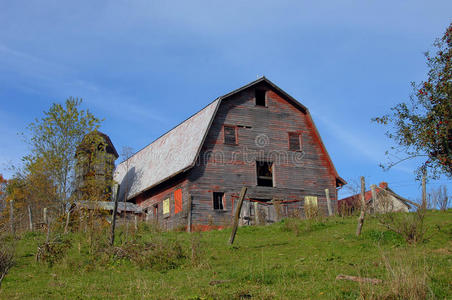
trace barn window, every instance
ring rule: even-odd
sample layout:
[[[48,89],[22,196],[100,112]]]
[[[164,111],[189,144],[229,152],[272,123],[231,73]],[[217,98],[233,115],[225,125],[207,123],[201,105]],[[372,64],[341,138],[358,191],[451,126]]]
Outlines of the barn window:
[[[255,104],[258,106],[266,106],[266,92],[265,90],[257,89],[255,91]]]
[[[237,145],[237,141],[236,128],[235,126],[227,125],[225,125],[224,128],[224,143],[226,144],[233,145]]]
[[[168,215],[170,212],[170,199],[168,198],[164,200],[163,201],[163,215]]]
[[[257,185],[260,186],[267,186],[272,187],[273,185],[273,166],[272,162],[258,161],[256,162],[257,178]]]
[[[224,193],[222,192],[214,192],[213,195],[213,206],[215,210],[223,210],[224,208],[223,203]]]
[[[289,150],[294,151],[300,151],[301,149],[301,145],[300,140],[301,136],[300,133],[293,132],[289,132]]]

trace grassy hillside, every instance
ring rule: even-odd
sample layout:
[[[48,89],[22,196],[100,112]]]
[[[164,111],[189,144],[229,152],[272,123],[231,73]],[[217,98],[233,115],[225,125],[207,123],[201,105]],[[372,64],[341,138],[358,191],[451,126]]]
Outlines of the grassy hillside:
[[[91,240],[85,235],[74,233],[67,236],[68,251],[58,261],[35,262],[35,257],[38,245],[46,239],[43,233],[27,233],[17,241],[16,263],[3,282],[0,292],[0,299],[35,298],[41,299],[66,298],[70,299],[83,298],[101,299],[118,297],[123,298],[244,299],[294,298],[329,299],[383,298],[392,299],[417,296],[440,299],[452,298],[452,209],[447,212],[429,212],[426,219],[429,239],[415,246],[407,244],[402,237],[385,229],[373,218],[367,219],[360,237],[355,236],[356,218],[334,218],[312,221],[286,220],[270,226],[239,228],[234,247],[226,245],[231,230],[216,231],[190,234],[183,232],[159,232],[143,224],[135,234],[127,236],[131,241],[124,243],[125,235],[121,235],[115,248],[105,247],[106,235],[94,235]],[[338,274],[342,274],[383,279],[383,284],[373,285],[335,279]]]

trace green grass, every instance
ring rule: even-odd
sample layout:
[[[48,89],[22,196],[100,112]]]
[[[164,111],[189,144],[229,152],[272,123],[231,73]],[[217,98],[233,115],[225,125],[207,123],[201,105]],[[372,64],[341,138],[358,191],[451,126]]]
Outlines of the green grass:
[[[163,255],[170,247],[181,245],[183,256],[170,256],[170,261],[160,265],[159,260],[152,259],[139,263],[129,259],[113,259],[109,253],[99,248],[90,253],[85,237],[77,233],[67,235],[73,244],[64,257],[52,265],[35,261],[36,248],[45,238],[44,234],[30,233],[23,235],[17,242],[16,263],[4,280],[0,292],[0,299],[73,299],[82,298],[103,299],[107,298],[198,299],[245,299],[249,298],[266,299],[274,298],[321,299],[356,299],[374,294],[376,298],[382,298],[393,285],[387,262],[393,267],[409,268],[409,274],[427,275],[427,298],[447,299],[452,297],[452,210],[445,212],[428,212],[426,222],[429,227],[429,239],[421,244],[409,245],[397,234],[387,231],[373,218],[366,219],[361,237],[355,237],[356,218],[331,218],[319,222],[313,221],[286,220],[270,226],[240,227],[233,247],[226,245],[231,230],[215,231],[189,234],[184,232],[156,232],[142,228],[134,237],[137,249],[147,243],[156,248],[147,255]],[[384,279],[385,283],[380,286],[368,286],[349,281],[335,281],[337,274],[343,274]]]

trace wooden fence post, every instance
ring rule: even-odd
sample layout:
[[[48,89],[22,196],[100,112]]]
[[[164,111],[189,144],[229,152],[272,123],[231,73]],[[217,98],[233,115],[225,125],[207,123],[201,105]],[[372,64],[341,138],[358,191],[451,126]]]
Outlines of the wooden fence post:
[[[376,213],[375,209],[376,207],[377,196],[376,191],[376,185],[374,184],[372,185],[371,186],[372,202],[372,213]]]
[[[426,169],[424,169],[422,179],[422,208],[424,211],[427,207],[426,194]]]
[[[14,212],[14,200],[11,199],[10,202],[10,226],[12,235],[15,235]]]
[[[254,207],[253,210],[254,208],[254,225],[260,225],[261,219],[260,221],[259,210],[258,204],[259,203],[256,202],[252,203]]]
[[[70,220],[71,209],[69,209],[66,216],[66,221],[64,231],[65,235],[67,233]]]
[[[115,232],[117,215],[119,196],[119,187],[120,186],[116,187],[116,193],[115,197],[114,206],[112,213],[112,223],[111,228],[110,245],[113,246],[114,244],[115,236]]]
[[[356,234],[358,237],[361,233],[364,221],[366,207],[365,198],[365,180],[363,176],[361,176],[361,210],[360,215],[358,220],[358,224],[356,232]]]
[[[187,223],[187,232],[191,232],[192,230],[192,197],[190,194],[188,197],[188,202],[187,206],[188,210]]]
[[[50,238],[50,219],[48,218],[46,218],[47,222],[46,221],[47,228],[46,239],[46,243],[48,243]]]
[[[30,231],[33,231],[33,223],[32,212],[31,205],[28,205],[28,209],[29,223],[29,227]]]
[[[237,204],[237,206],[234,217],[234,221],[232,230],[231,235],[229,240],[229,244],[232,245],[234,241],[235,237],[237,231],[238,223],[239,218],[243,202],[244,199],[247,191],[247,189],[246,187],[242,187],[240,194],[239,201]]]
[[[329,189],[325,189],[326,198],[327,200],[327,204],[328,212],[329,216],[332,216],[333,214],[332,210],[330,197],[329,193]]]
[[[43,220],[45,224],[48,224],[47,208],[48,207],[44,207],[43,210]]]
[[[137,230],[138,230],[138,217],[135,213],[134,218],[134,229]]]

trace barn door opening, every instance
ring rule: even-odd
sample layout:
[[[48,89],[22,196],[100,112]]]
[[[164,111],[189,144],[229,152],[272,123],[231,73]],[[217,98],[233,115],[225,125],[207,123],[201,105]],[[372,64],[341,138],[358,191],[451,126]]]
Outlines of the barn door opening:
[[[271,199],[251,199],[250,212],[250,223],[254,225],[264,225],[274,223],[276,220],[276,215],[275,208],[273,204]]]

